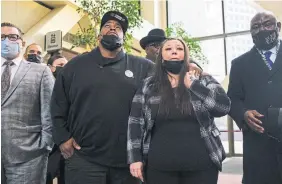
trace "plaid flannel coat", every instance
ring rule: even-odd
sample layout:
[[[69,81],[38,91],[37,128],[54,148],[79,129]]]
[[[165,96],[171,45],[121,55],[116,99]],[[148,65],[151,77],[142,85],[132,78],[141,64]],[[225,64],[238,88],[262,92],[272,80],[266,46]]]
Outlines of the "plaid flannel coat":
[[[214,122],[214,117],[221,117],[225,115],[229,112],[231,104],[230,100],[222,87],[214,78],[209,75],[204,75],[199,79],[195,79],[190,88],[186,90],[190,94],[192,106],[199,124],[200,124],[200,136],[204,139],[205,145],[209,153],[210,158],[218,168],[220,171],[222,168],[222,161],[226,158],[225,152],[219,137],[220,133]],[[155,105],[159,105],[160,101],[160,96],[153,96],[150,87],[150,81],[152,77],[145,79],[141,87],[137,91],[133,99],[129,120],[128,125],[127,151],[128,153],[128,163],[141,162],[146,163],[146,159],[148,154],[151,138],[151,134],[155,119],[152,115],[151,108]]]

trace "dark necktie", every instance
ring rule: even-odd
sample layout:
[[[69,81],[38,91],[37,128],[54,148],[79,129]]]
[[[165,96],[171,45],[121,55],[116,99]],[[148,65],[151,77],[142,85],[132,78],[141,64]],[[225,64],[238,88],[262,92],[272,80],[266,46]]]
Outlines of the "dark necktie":
[[[272,54],[272,52],[270,51],[266,51],[264,54],[266,60],[271,68],[272,68],[273,64],[273,63],[270,58]]]
[[[15,62],[8,60],[4,62],[3,66],[6,65],[6,66],[2,74],[1,79],[1,99],[2,101],[5,96],[10,86],[11,74],[11,66],[15,64],[13,63]]]

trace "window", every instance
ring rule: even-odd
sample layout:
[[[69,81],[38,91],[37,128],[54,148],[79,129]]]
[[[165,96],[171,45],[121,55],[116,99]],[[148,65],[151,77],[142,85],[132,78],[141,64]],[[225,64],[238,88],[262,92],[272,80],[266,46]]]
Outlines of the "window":
[[[225,14],[225,21],[226,31],[227,33],[234,32],[249,30],[250,24],[250,22],[252,18],[257,12],[257,10],[250,5],[248,1],[238,1],[236,5],[235,12],[226,11]],[[228,9],[234,5],[231,0],[225,0],[224,3],[224,8],[227,9]],[[226,18],[231,15],[235,16],[236,24],[240,24],[243,26],[238,26],[234,27],[234,21],[231,21],[233,20]],[[242,17],[244,16],[245,18]]]
[[[220,82],[222,82],[225,76],[225,65],[224,46],[223,39],[214,39],[212,40],[202,41],[200,44],[204,55],[206,56],[208,60],[208,64],[205,66],[204,67],[204,71],[205,71],[212,75],[216,79]]]
[[[179,1],[168,0],[168,25],[178,22],[182,22],[186,30],[191,36],[195,37],[199,37],[212,35],[217,34],[223,34],[222,11],[221,1],[217,0],[177,0]]]
[[[237,57],[241,55],[250,50],[253,46],[252,38],[250,34],[246,34],[248,35],[242,35],[231,37],[227,37],[226,40],[226,45],[227,63],[227,68],[228,73],[229,73],[231,65],[231,61]]]

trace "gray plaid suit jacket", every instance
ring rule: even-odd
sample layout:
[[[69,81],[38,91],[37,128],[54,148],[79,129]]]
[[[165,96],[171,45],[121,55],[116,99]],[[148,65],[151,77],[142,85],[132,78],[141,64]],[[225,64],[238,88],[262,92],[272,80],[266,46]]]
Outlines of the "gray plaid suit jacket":
[[[12,81],[10,88],[1,103],[1,132],[2,140],[1,144],[2,150],[2,161],[9,163],[22,163],[30,160],[42,154],[47,153],[52,149],[53,145],[51,129],[52,125],[49,107],[50,107],[50,101],[54,82],[54,78],[49,68],[46,66],[40,64],[32,63],[23,60],[20,65]]]

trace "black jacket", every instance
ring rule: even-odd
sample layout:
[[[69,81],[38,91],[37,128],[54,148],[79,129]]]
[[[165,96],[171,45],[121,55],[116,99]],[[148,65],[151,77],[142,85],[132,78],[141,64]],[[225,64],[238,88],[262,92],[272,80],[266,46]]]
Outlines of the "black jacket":
[[[232,103],[231,108],[230,115],[235,121],[240,128],[246,128],[244,120],[244,113],[248,110],[256,110],[260,113],[266,115],[269,107],[282,107],[282,47],[281,45],[278,54],[272,70],[269,70],[260,55],[257,51],[255,47],[248,52],[237,58],[232,61],[232,65],[230,73],[230,79],[229,83],[228,94],[231,99]]]
[[[235,59],[232,63],[230,75],[228,94],[231,100],[231,109],[229,114],[235,121],[240,128],[243,129],[243,144],[244,156],[243,154],[244,180],[247,183],[254,183],[258,184],[267,183],[280,184],[281,180],[279,174],[281,170],[278,165],[281,158],[279,159],[278,155],[281,155],[281,143],[269,136],[269,131],[267,128],[271,120],[268,117],[268,112],[270,108],[277,108],[282,107],[282,46],[280,46],[275,62],[271,70],[269,70],[256,48],[252,48],[250,51]],[[248,110],[256,110],[265,116],[261,120],[266,133],[262,134],[252,131],[248,126],[244,120],[244,113]]]
[[[79,153],[100,164],[114,166],[126,166],[126,143],[127,123],[132,101],[134,94],[142,80],[147,77],[149,72],[153,66],[152,62],[143,58],[126,54],[122,51],[118,54],[116,58],[103,58],[98,48],[90,52],[76,57],[69,62],[62,70],[57,77],[53,93],[51,104],[51,111],[54,129],[53,134],[54,140],[57,145],[64,143],[72,136],[81,147]]]

